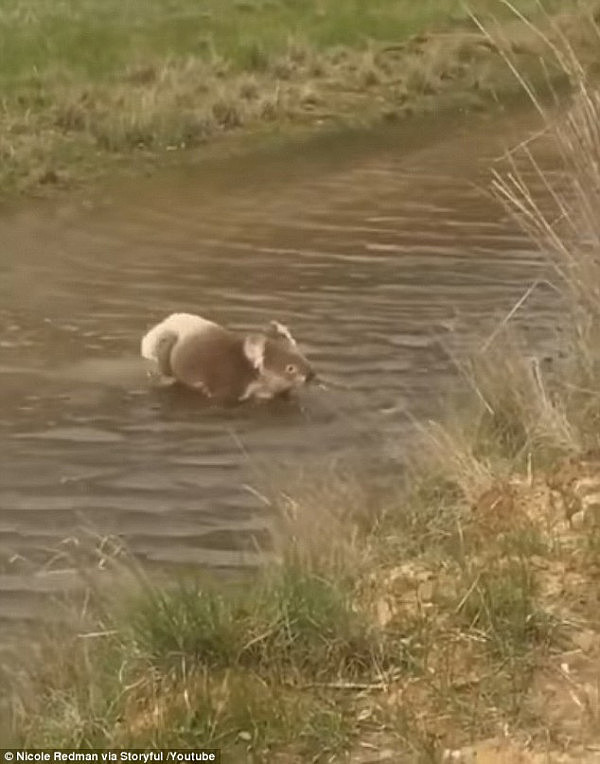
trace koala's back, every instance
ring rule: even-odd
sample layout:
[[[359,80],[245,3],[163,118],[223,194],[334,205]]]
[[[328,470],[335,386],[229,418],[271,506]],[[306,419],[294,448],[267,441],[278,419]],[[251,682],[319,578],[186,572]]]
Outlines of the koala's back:
[[[256,372],[245,355],[243,348],[243,338],[216,324],[200,332],[182,337],[173,348],[170,359],[173,375],[180,383],[200,391],[211,397],[224,400],[237,400],[241,398],[249,385],[256,377]]]

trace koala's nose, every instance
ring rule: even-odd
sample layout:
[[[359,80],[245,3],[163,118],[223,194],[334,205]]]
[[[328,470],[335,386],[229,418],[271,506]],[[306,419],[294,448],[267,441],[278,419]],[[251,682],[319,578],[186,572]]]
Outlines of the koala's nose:
[[[316,378],[315,372],[311,369],[307,372],[307,373],[305,377],[305,382],[308,383],[315,380]]]

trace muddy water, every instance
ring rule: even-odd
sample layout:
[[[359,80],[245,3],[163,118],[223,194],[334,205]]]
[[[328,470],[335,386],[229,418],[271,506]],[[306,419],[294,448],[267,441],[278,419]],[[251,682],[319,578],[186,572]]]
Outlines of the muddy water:
[[[397,128],[377,135],[319,142],[312,147],[222,163],[205,172],[192,168],[115,190],[103,204],[88,207],[76,201],[24,209],[0,219],[0,425],[3,435],[0,483],[0,620],[40,617],[53,593],[69,582],[63,550],[87,534],[120,535],[143,562],[231,567],[254,562],[252,539],[266,527],[262,503],[245,484],[259,485],[270,466],[294,468],[308,460],[323,462],[351,452],[371,456],[387,435],[400,444],[407,411],[416,416],[429,411],[453,375],[442,338],[451,336],[455,346],[480,336],[493,317],[503,315],[540,269],[538,257],[497,205],[483,194],[490,162],[506,145],[525,136],[531,119],[511,116],[499,122],[486,119],[454,126],[450,134],[416,138]],[[197,312],[236,328],[256,327],[275,317],[289,324],[331,389],[309,391],[296,403],[222,410],[206,409],[192,396],[150,388],[137,355],[141,335],[147,327],[173,310]],[[531,305],[530,325],[544,327],[551,317],[540,299]]]

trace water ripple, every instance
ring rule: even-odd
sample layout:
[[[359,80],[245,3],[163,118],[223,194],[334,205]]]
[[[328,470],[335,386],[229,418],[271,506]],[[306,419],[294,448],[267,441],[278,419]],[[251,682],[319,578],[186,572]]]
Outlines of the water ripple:
[[[62,540],[86,532],[120,535],[142,560],[223,567],[255,564],[254,542],[264,530],[263,505],[244,485],[261,483],[274,467],[290,468],[306,459],[324,460],[368,442],[397,436],[406,412],[424,412],[448,385],[452,372],[444,338],[451,335],[454,346],[466,346],[474,337],[456,326],[481,328],[504,314],[541,270],[539,258],[502,211],[481,189],[487,184],[486,165],[499,151],[485,125],[476,136],[460,134],[406,156],[399,145],[374,147],[371,141],[336,161],[312,159],[311,170],[287,179],[280,163],[246,166],[242,177],[214,191],[187,177],[152,187],[97,212],[35,214],[28,210],[0,222],[0,424],[4,432],[3,467],[0,479],[0,619],[28,619],[38,612],[48,594],[65,588],[66,576],[12,572],[20,560],[49,561]],[[173,310],[197,311],[236,328],[258,326],[275,317],[289,323],[324,377],[336,386],[333,392],[308,391],[299,405],[213,410],[189,396],[149,389],[137,354],[140,337],[148,326]],[[532,326],[550,325],[551,309],[534,297]],[[482,157],[472,157],[473,145],[479,145]]]

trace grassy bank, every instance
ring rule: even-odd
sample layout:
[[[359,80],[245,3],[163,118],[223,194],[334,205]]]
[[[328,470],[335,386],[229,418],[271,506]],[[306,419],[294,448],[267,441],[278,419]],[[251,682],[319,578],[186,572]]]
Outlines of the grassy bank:
[[[519,473],[514,454],[537,453],[530,440],[491,441],[484,414],[480,411],[482,428],[463,452],[455,435],[446,439],[433,430],[436,460],[410,477],[409,488],[368,516],[356,517],[348,508],[345,482],[333,482],[325,495],[279,501],[285,522],[279,563],[263,569],[249,583],[224,585],[191,578],[164,587],[152,583],[125,561],[113,563],[120,584],[110,595],[96,583],[90,586],[83,615],[45,635],[39,653],[18,653],[4,665],[2,683],[10,700],[2,720],[3,739],[14,745],[81,747],[211,746],[223,748],[226,761],[282,762],[341,761],[439,762],[453,750],[479,750],[478,761],[527,762],[547,753],[576,757],[598,745],[597,657],[600,641],[596,594],[600,547],[592,510],[575,517],[561,503],[579,478],[591,477],[600,487],[600,459],[591,456]]]
[[[488,20],[493,12],[499,32],[497,46],[477,29],[458,0],[438,0],[416,3],[406,0],[378,0],[366,4],[352,0],[226,0],[118,1],[68,0],[8,0],[0,10],[0,79],[3,95],[0,117],[0,194],[44,190],[112,174],[119,168],[135,172],[169,160],[180,150],[196,149],[186,162],[212,150],[222,136],[372,122],[451,105],[480,105],[516,86],[499,50],[511,53],[521,70],[535,77],[550,75],[557,65],[547,45],[498,0],[472,0],[472,10]],[[588,20],[598,4],[590,0],[570,4],[568,15],[561,11],[566,4],[551,0],[544,4],[556,23],[550,36],[566,30],[585,56],[597,58],[597,42]],[[535,17],[539,26],[548,26],[549,20],[534,0],[515,0],[514,9]]]

